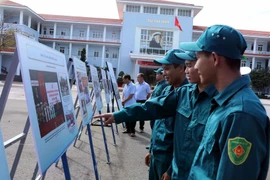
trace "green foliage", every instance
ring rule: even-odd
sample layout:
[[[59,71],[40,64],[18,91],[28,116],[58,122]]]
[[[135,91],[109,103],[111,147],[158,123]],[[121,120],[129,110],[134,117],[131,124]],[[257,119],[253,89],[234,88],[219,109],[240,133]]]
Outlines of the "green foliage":
[[[122,78],[125,73],[122,71],[120,72],[119,72],[117,80],[117,82],[123,83],[123,79]]]
[[[84,47],[81,52],[81,56],[80,60],[84,62],[86,61],[86,49]]]
[[[14,30],[12,29],[8,29],[10,30],[2,31],[2,33],[0,35],[0,51],[8,49],[14,49],[16,47],[16,43],[14,34]]]
[[[264,88],[268,87],[270,84],[270,73],[268,69],[255,69],[251,71],[250,76],[252,82],[251,83],[252,87],[256,90],[260,92],[264,90]]]

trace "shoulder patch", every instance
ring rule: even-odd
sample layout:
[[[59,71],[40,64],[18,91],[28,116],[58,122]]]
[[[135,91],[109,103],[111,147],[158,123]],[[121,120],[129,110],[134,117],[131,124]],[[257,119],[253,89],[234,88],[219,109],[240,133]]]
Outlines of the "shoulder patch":
[[[250,149],[251,151],[252,144],[244,138],[240,137],[237,137],[233,138],[229,138],[228,143],[228,155],[231,162],[235,165],[240,165],[244,163],[249,155]]]

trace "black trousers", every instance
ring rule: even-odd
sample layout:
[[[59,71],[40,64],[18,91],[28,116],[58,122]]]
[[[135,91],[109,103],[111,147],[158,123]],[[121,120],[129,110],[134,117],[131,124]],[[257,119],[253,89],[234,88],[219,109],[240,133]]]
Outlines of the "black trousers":
[[[145,122],[143,121],[139,121],[140,123],[140,128],[139,126],[140,130],[144,130],[144,128]],[[138,100],[135,102],[140,103],[145,103],[146,100]]]
[[[135,130],[136,122],[125,122],[127,131],[130,133],[134,133],[135,135]]]

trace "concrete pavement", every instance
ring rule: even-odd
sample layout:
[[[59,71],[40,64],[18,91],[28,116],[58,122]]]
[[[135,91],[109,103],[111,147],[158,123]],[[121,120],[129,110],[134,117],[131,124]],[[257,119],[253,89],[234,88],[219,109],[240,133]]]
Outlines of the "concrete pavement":
[[[101,127],[97,126],[91,126],[92,133],[95,151],[98,164],[98,171],[102,180],[144,180],[148,179],[148,169],[144,164],[144,157],[147,152],[145,148],[149,143],[151,132],[148,121],[145,126],[145,133],[136,133],[137,137],[133,138],[129,137],[129,135],[121,133],[122,129],[121,125],[118,125],[119,130],[119,134],[116,136],[117,146],[113,146],[113,140],[111,130],[110,128],[106,128],[107,141],[111,159],[111,163],[109,166],[107,163]],[[28,111],[26,104],[23,86],[21,83],[14,83],[12,87],[4,114],[1,120],[1,128],[3,135],[5,141],[22,132],[26,121]],[[88,136],[83,133],[81,140],[77,141],[76,147],[70,146],[67,151],[67,155],[69,164],[70,171],[72,178],[70,179],[80,180],[95,179],[93,169]],[[31,129],[30,129],[25,143],[21,144],[17,143],[6,149],[6,153],[10,171],[18,148],[24,146],[22,153],[14,178],[15,179],[22,180],[35,179],[36,175],[35,173],[37,161]],[[44,178],[50,180],[58,180],[65,179],[61,162],[60,162],[57,168],[53,164],[48,170]],[[269,116],[270,112],[270,100],[262,100]],[[76,96],[76,89],[74,85],[72,90],[73,98],[74,100]],[[103,112],[106,112],[106,107],[104,103]],[[80,123],[81,119],[79,115],[77,122]],[[0,83],[0,92],[2,92],[2,86]]]

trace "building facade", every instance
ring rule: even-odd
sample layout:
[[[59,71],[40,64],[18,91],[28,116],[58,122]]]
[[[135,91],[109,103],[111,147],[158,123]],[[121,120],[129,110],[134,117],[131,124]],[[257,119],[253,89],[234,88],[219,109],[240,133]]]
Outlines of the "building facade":
[[[130,74],[135,79],[137,73],[142,72],[146,74],[147,81],[154,82],[153,69],[158,67],[153,62],[154,59],[162,58],[167,51],[171,49],[178,48],[180,42],[189,41],[196,41],[206,27],[193,25],[193,18],[201,11],[203,7],[190,4],[172,2],[161,0],[116,0],[119,15],[119,19],[110,19],[83,17],[65,16],[42,14],[38,14],[26,6],[9,1],[4,2],[0,4],[0,15],[2,26],[15,29],[19,32],[41,43],[65,54],[67,60],[73,56],[80,58],[82,49],[85,48],[87,61],[91,64],[100,67],[104,67],[106,61],[111,62],[117,75],[120,71]],[[248,48],[245,52],[245,59],[242,60],[241,65],[253,68],[270,68],[270,32],[243,30],[239,30],[244,36],[248,44]],[[0,53],[0,64],[1,70],[0,74],[5,75],[9,70],[14,49],[2,49]],[[181,29],[174,24],[179,21]],[[19,67],[16,75],[20,75]]]

